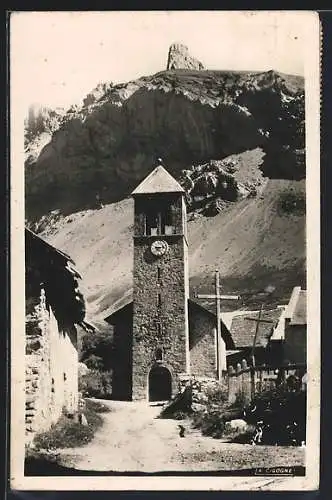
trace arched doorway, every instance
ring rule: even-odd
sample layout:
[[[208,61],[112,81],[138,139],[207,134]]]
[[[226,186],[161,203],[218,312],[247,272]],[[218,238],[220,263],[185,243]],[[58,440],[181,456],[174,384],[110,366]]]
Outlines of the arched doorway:
[[[159,365],[152,367],[149,373],[148,381],[149,393],[149,401],[166,401],[171,399],[172,391],[172,381],[170,371],[166,367]]]

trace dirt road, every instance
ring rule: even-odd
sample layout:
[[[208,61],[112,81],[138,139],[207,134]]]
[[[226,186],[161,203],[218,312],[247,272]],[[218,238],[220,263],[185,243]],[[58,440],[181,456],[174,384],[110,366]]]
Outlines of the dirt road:
[[[186,428],[185,437],[181,438],[179,434],[178,421],[156,418],[160,412],[160,407],[150,406],[145,402],[119,402],[102,400],[103,404],[109,406],[111,412],[102,414],[105,423],[96,434],[92,442],[80,448],[71,448],[63,450],[61,464],[83,470],[106,471],[136,471],[145,472],[168,471],[204,471],[242,469],[254,467],[296,465],[304,465],[304,448],[259,446],[253,447],[249,445],[229,443],[207,437],[202,436],[200,432],[191,429],[188,422],[180,421]]]

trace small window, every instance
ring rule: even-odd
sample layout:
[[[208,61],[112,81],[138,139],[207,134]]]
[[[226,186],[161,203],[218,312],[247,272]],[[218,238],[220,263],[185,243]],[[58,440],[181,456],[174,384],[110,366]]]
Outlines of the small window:
[[[162,349],[158,348],[157,350],[156,348],[155,357],[156,361],[162,361]]]
[[[165,235],[169,235],[174,234],[174,227],[170,225],[165,225]]]
[[[157,329],[158,335],[161,335],[162,331],[161,324],[159,321],[157,324]]]
[[[157,278],[159,282],[161,279],[161,270],[160,266],[158,266],[157,271]]]
[[[175,229],[172,222],[172,213],[170,205],[159,206],[161,205],[153,205],[147,213],[145,219],[145,233],[147,236],[168,235],[175,233]]]
[[[161,234],[169,235],[175,233],[174,228],[172,222],[172,218],[171,207],[167,205],[160,215],[161,223]]]
[[[67,379],[66,373],[63,373],[63,380],[66,381]]]
[[[157,299],[157,303],[158,307],[161,307],[161,302],[162,304],[161,298],[161,294],[162,293],[158,292]]]
[[[160,225],[159,215],[160,214],[151,212],[146,215],[146,235],[158,236],[157,235],[161,232],[159,231]]]

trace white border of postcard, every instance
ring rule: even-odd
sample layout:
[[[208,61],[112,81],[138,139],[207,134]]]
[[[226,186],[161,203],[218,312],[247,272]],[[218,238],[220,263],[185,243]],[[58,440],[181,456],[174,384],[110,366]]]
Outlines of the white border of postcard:
[[[24,277],[24,129],[24,110],[22,106],[22,92],[25,82],[15,80],[15,46],[11,45],[10,63],[11,69],[11,265],[11,419],[10,446],[10,484],[12,489],[19,490],[172,490],[309,490],[319,489],[320,393],[320,120],[320,26],[318,14],[312,11],[298,11],[297,13],[307,25],[305,70],[306,121],[307,203],[307,283],[308,297],[307,301],[308,319],[308,415],[306,457],[306,477],[263,477],[169,476],[156,476],[130,477],[126,476],[24,477],[24,414],[25,392],[24,380],[25,310]],[[280,11],[280,15],[287,15],[287,11]],[[56,15],[56,11],[49,15]]]

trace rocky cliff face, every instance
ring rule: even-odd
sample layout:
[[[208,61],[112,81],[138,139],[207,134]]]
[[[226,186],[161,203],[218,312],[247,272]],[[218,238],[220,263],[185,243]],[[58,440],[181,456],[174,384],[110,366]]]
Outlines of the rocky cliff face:
[[[193,57],[189,55],[189,51],[187,46],[177,43],[173,43],[170,47],[168,55],[167,66],[167,70],[187,69],[196,70],[203,70],[204,68],[203,64],[199,61]]]
[[[25,134],[24,138],[26,161],[29,164],[33,164],[38,158],[40,151],[51,141],[53,133],[60,128],[63,117],[65,114],[65,110],[61,109],[54,110],[44,107],[30,106],[27,117],[24,124]]]
[[[187,170],[195,184],[204,185],[201,174],[205,174],[208,185],[218,185],[217,194],[222,196],[222,185],[225,180],[239,192],[244,187],[233,182],[231,168],[215,164],[227,157],[260,147],[264,149],[264,161],[254,176],[258,178],[262,173],[271,178],[302,179],[305,175],[303,158],[304,136],[304,105],[303,82],[301,78],[282,75],[273,72],[263,73],[238,73],[211,71],[174,70],[166,71],[125,84],[100,86],[86,98],[81,108],[73,108],[61,117],[57,128],[46,145],[42,142],[38,152],[38,133],[27,145],[26,178],[26,218],[35,220],[55,208],[65,213],[95,206],[96,197],[105,203],[117,201],[128,195],[133,187],[149,173],[157,157],[162,157],[170,173],[180,179]],[[227,189],[226,198],[232,193]],[[28,153],[34,147],[34,155]]]

